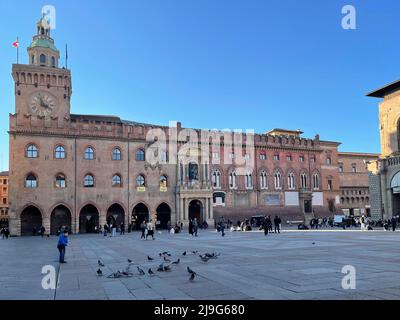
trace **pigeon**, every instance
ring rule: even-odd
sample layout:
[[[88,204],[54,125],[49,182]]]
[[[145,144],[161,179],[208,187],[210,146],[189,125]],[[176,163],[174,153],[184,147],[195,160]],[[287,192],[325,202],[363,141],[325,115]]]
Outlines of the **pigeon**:
[[[159,266],[161,267],[158,267],[157,271],[159,272],[163,272],[164,271],[164,267],[163,266]]]
[[[170,260],[164,256],[164,261],[167,262],[171,262],[171,260]]]
[[[313,242],[312,245],[315,245],[315,242]]]
[[[139,267],[137,267],[138,270],[140,275],[145,275],[145,272]]]
[[[171,271],[171,269],[169,265],[163,267],[163,271]]]
[[[132,264],[134,262],[130,259],[128,259],[128,263]]]
[[[147,259],[150,261],[155,260],[149,256],[147,256]]]
[[[192,251],[192,252],[195,256],[198,252],[199,251]]]
[[[98,259],[98,264],[100,267],[104,267],[105,265],[99,260]]]
[[[200,255],[201,260],[204,262],[207,262],[211,259],[208,257],[204,256]]]
[[[160,258],[163,254],[161,253],[159,253]]]
[[[103,274],[101,269],[98,269],[97,271],[97,275],[100,276],[104,275]]]
[[[178,258],[179,259],[171,263],[177,265],[180,263],[180,259]]]
[[[154,273],[151,269],[150,267],[148,271],[149,275],[154,275]]]
[[[181,254],[184,256],[186,256],[187,252],[186,251]]]
[[[196,273],[191,269],[189,269],[191,268],[187,266],[187,269],[188,273],[192,274]]]
[[[189,280],[192,281],[193,281],[196,275],[196,273],[191,273]]]

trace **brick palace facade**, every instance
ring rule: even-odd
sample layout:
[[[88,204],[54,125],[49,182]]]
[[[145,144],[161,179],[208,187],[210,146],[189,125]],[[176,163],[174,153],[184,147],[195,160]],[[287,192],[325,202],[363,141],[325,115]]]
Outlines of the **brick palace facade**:
[[[136,226],[144,219],[153,219],[161,229],[169,223],[183,222],[186,226],[190,218],[195,217],[212,225],[221,215],[234,221],[256,215],[281,215],[284,221],[304,221],[312,217],[331,216],[340,208],[339,143],[321,140],[318,135],[311,139],[303,138],[301,131],[278,129],[262,134],[244,135],[224,132],[184,128],[179,122],[164,126],[126,121],[113,116],[71,114],[72,79],[70,70],[58,66],[59,53],[44,23],[40,20],[37,25],[37,33],[28,49],[29,64],[13,64],[12,73],[15,84],[15,114],[10,114],[9,125],[10,153],[10,228],[13,235],[26,235],[42,225],[53,234],[59,226],[67,226],[75,233],[93,232],[95,227],[109,222],[127,225],[134,222]],[[206,140],[195,141],[205,134],[210,136]]]

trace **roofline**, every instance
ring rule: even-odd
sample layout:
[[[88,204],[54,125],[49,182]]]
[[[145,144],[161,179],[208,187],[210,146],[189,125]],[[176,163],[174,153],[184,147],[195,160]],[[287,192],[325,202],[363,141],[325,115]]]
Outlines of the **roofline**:
[[[390,94],[396,91],[400,90],[400,80],[396,80],[396,81],[390,83],[380,88],[370,92],[366,94],[366,96],[371,97],[379,98],[383,98],[389,94]]]
[[[339,142],[333,141],[320,140],[320,143],[327,144],[331,144],[337,146],[339,146],[343,143]]]
[[[348,156],[352,156],[357,157],[357,156],[372,157],[370,158],[375,157],[379,158],[380,156],[380,154],[376,153],[371,153],[353,152],[338,152],[338,155]]]

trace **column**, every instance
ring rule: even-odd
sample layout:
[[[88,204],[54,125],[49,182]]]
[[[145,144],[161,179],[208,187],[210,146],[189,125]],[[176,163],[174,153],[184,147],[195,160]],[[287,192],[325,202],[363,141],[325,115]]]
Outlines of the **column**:
[[[183,222],[184,218],[184,200],[185,199],[181,198],[179,200],[180,205],[179,206],[179,221],[182,222]]]
[[[206,222],[209,218],[209,198],[204,199],[207,201],[205,201],[206,203],[206,208],[204,216],[204,220],[206,220]]]
[[[50,234],[50,218],[45,216],[45,217],[42,218],[42,224],[44,227],[46,231],[45,230],[45,234]]]

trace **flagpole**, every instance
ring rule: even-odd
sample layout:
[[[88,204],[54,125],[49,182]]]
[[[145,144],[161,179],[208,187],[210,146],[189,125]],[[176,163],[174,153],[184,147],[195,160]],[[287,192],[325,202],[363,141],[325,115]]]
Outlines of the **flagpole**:
[[[19,40],[17,36],[17,45],[18,43],[17,48],[17,64],[19,64]]]
[[[66,43],[65,51],[65,55],[66,69],[68,69],[68,52],[67,45]]]

